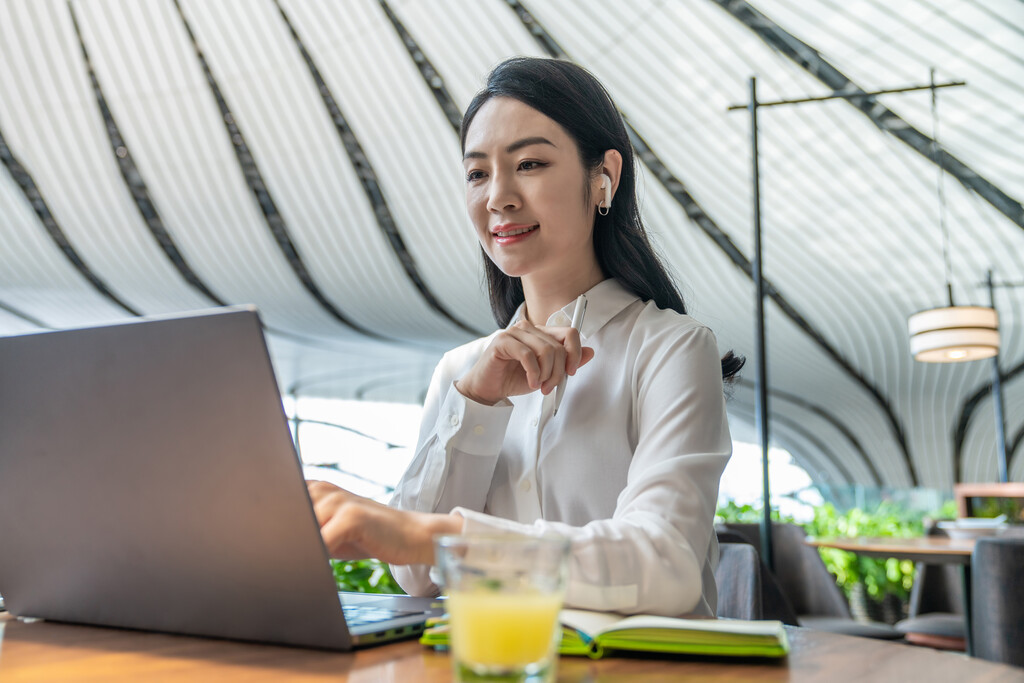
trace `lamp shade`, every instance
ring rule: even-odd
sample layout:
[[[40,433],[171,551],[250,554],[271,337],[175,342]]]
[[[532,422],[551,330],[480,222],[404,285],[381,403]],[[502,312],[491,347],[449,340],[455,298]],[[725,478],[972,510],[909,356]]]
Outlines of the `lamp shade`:
[[[915,360],[925,362],[958,362],[990,358],[998,353],[1000,342],[997,313],[993,308],[978,306],[951,306],[922,311],[911,315],[908,320],[911,352]]]

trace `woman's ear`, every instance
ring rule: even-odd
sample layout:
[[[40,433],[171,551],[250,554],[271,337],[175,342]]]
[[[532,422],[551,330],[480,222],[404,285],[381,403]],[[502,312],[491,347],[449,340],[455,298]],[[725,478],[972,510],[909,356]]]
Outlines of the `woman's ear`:
[[[611,194],[613,198],[617,190],[621,176],[623,161],[622,157],[619,151],[614,149],[610,149],[605,152],[603,164],[598,173],[598,178],[597,182],[599,187],[601,181],[600,174],[608,175],[611,181]],[[604,191],[599,189],[594,195],[601,199],[604,195]]]

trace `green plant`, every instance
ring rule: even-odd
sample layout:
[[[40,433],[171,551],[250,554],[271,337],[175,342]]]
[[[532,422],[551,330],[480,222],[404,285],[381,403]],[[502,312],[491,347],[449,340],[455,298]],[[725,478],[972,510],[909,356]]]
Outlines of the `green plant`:
[[[924,535],[924,513],[909,511],[893,503],[883,502],[871,511],[854,508],[841,513],[830,503],[815,507],[813,519],[802,525],[810,537],[827,538],[865,536],[878,537],[910,537]],[[907,600],[913,583],[915,568],[913,561],[862,557],[854,553],[830,548],[820,548],[819,553],[829,572],[835,576],[836,582],[848,598],[861,586],[872,600],[880,603],[888,594],[903,602]],[[762,510],[752,505],[740,505],[730,500],[718,509],[716,521],[755,523],[761,520]],[[939,519],[956,517],[956,507],[954,501],[946,501],[939,510],[927,515]],[[795,523],[791,518],[781,517],[774,509],[771,514],[773,521]]]
[[[1024,499],[1017,498],[976,497],[973,502],[971,514],[974,517],[994,518],[1004,514],[1011,523],[1021,523],[1024,519]]]
[[[332,560],[331,565],[338,590],[371,593],[400,594],[404,592],[397,583],[391,574],[388,565],[375,559],[369,559],[352,561]]]
[[[910,512],[890,503],[884,502],[871,512],[855,508],[840,514],[831,503],[816,507],[812,521],[804,525],[808,535],[823,538],[866,536],[875,537],[910,537],[924,535],[923,514]],[[901,601],[907,600],[913,582],[915,567],[913,561],[863,557],[853,553],[830,548],[820,548],[819,552],[826,567],[836,578],[837,583],[848,597],[858,583],[863,584],[868,596],[879,602],[888,594],[894,595]]]
[[[761,508],[748,504],[738,504],[734,501],[729,500],[716,511],[716,522],[735,523],[756,523],[760,522],[763,514]],[[793,522],[792,518],[786,517],[780,517],[779,510],[773,509],[771,512],[771,520],[778,522],[780,521],[789,523]]]

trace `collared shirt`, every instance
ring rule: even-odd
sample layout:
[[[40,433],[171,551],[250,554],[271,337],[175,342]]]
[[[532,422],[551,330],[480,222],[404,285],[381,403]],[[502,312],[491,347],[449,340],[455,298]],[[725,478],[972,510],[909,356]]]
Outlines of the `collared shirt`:
[[[595,349],[595,357],[568,379],[557,416],[552,416],[553,396],[534,391],[487,407],[466,398],[453,386],[477,361],[494,335],[473,341],[446,354],[435,371],[426,398],[417,451],[390,503],[400,509],[459,514],[465,519],[463,533],[510,531],[527,534],[562,534],[571,540],[570,576],[566,599],[568,606],[626,613],[714,615],[717,598],[713,574],[718,552],[713,522],[720,478],[731,452],[717,343],[711,331],[691,318],[643,301],[611,278],[587,291],[588,307],[580,332],[584,344]],[[395,578],[410,594],[429,595],[439,592],[426,566],[395,566]],[[549,326],[569,325],[573,302],[547,320]]]

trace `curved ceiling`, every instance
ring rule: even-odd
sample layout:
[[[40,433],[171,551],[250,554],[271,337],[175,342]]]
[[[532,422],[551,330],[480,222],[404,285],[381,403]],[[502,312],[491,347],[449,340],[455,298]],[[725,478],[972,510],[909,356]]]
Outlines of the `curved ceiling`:
[[[944,302],[945,284],[937,203],[938,163],[944,165],[953,286],[957,302],[988,303],[981,282],[990,268],[999,281],[1024,281],[1024,125],[1023,4],[1016,0],[855,1],[717,0],[617,2],[364,0],[339,3],[326,0],[4,0],[0,13],[0,334],[17,334],[232,303],[255,303],[262,309],[281,383],[288,393],[418,401],[441,351],[492,329],[476,247],[463,205],[457,131],[459,115],[493,64],[515,53],[577,60],[601,78],[623,110],[642,163],[643,212],[653,238],[682,284],[693,314],[716,330],[721,347],[753,355],[752,215],[748,114],[726,109],[748,99],[748,78],[756,73],[761,101],[925,84],[934,65],[939,80],[965,80],[968,86],[939,91],[941,151],[935,152],[927,91],[763,109],[759,115],[772,434],[819,482],[948,488],[952,482],[996,479],[990,363],[915,364],[908,352],[906,316]],[[1024,480],[1024,289],[998,289],[1011,479]],[[752,363],[729,404],[739,431],[753,419]]]

